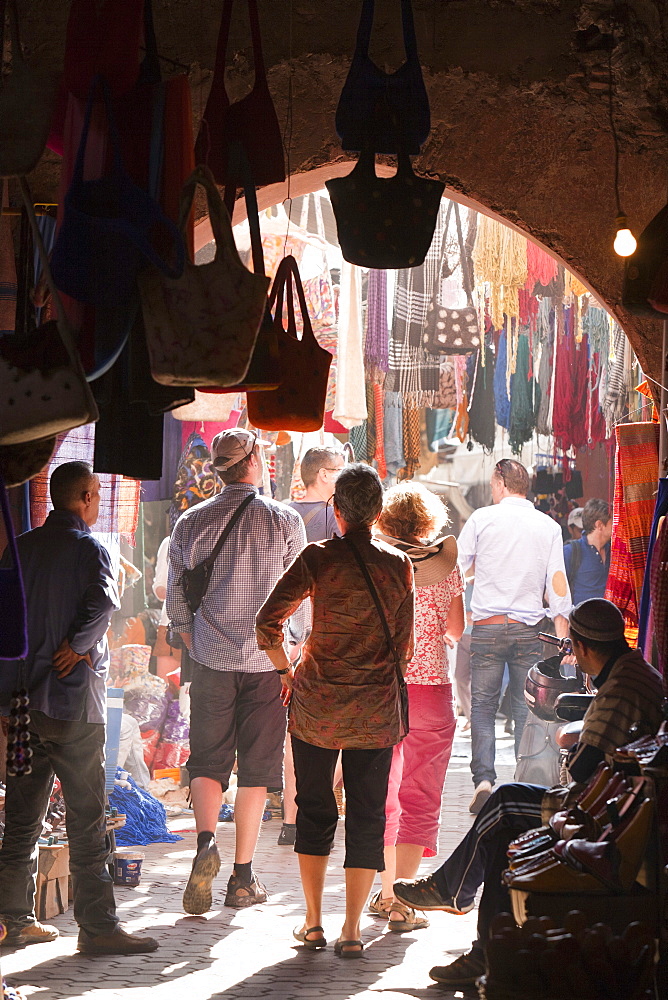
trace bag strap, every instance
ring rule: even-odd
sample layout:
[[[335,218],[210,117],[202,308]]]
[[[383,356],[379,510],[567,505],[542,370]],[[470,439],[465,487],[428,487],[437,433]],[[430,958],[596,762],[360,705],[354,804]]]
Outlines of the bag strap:
[[[230,32],[232,8],[234,0],[225,0],[223,7],[221,23],[217,45],[214,73],[221,81],[223,89],[226,95],[225,82],[226,58]],[[247,0],[251,32],[255,78],[254,87],[259,81],[266,82],[266,72],[264,63],[257,5],[257,0]]]
[[[223,202],[211,171],[205,164],[199,164],[185,182],[181,195],[178,228],[184,234],[187,221],[194,198],[196,188],[199,184],[206,192],[208,212],[216,247],[215,260],[221,260],[226,253],[232,254],[241,263],[233,236],[230,216]]]
[[[98,75],[92,81],[87,101],[82,129],[71,181],[71,185],[83,183],[85,157],[93,107],[98,86],[101,90],[106,114],[109,138],[112,150],[113,170],[118,175],[124,175],[124,170],[120,150],[120,138],[112,111],[108,86],[104,78]]]
[[[434,281],[434,286],[432,294],[432,299],[438,304],[440,304],[441,290],[441,283],[443,275],[443,267],[446,259],[445,255],[450,221],[454,203],[450,200],[448,203],[443,231],[436,275]]]
[[[411,0],[401,0],[401,11],[404,45],[408,63],[414,63],[418,61],[418,54],[413,15]],[[363,0],[363,4],[359,24],[356,45],[356,54],[367,56],[369,48],[374,17],[374,10],[375,4],[374,0]]]
[[[249,160],[243,145],[236,140],[228,145],[227,172],[228,176],[224,196],[224,202],[232,221],[233,216],[237,185],[243,188],[250,234],[254,274],[266,275],[260,228],[256,189]]]
[[[405,684],[405,679],[400,667],[398,652],[392,639],[389,627],[385,613],[382,607],[378,593],[367,567],[364,562],[359,551],[348,535],[343,535],[344,540],[350,547],[367,584],[382,624],[388,646],[392,654],[394,661],[400,687]]]
[[[466,293],[468,305],[473,306],[472,288],[470,278],[468,258],[465,248],[462,232],[459,204],[454,202],[454,209],[460,253],[460,262],[462,270],[463,282],[464,289]]]
[[[317,345],[310,318],[296,259],[291,255],[287,255],[281,262],[278,268],[270,294],[268,303],[270,311],[276,303],[275,317],[282,321],[284,295],[287,288],[288,294],[287,302],[289,326],[296,337],[296,332],[294,308],[294,292],[296,288],[303,324],[302,342],[310,340]]]
[[[16,0],[7,0],[8,11],[9,15],[9,29],[11,44],[11,58],[12,66],[16,63],[24,63],[23,54],[20,39],[18,12]],[[0,7],[0,57],[3,50],[4,42],[5,14],[5,0],[2,0]]]
[[[252,493],[237,507],[220,536],[210,556],[202,564],[208,569],[212,567],[216,560],[226,540],[244,511],[258,494]]]

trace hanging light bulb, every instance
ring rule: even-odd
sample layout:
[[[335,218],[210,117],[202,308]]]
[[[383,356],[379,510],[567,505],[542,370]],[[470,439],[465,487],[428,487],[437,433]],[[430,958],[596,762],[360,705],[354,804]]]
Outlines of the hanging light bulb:
[[[632,232],[628,227],[628,221],[627,217],[623,215],[619,215],[616,219],[616,225],[617,231],[613,246],[616,254],[621,257],[627,257],[633,254],[637,247],[637,242]]]

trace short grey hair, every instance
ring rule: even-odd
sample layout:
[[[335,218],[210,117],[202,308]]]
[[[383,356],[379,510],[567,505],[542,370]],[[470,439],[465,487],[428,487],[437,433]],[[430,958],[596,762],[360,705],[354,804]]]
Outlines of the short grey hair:
[[[354,463],[346,466],[338,476],[333,499],[337,509],[342,518],[351,526],[367,527],[374,523],[381,513],[383,501],[383,487],[379,476],[375,469],[363,463]]]

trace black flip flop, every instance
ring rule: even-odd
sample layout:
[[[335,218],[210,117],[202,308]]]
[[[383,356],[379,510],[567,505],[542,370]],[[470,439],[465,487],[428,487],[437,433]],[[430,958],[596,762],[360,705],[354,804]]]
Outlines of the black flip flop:
[[[324,930],[322,926],[317,925],[303,930],[293,929],[293,937],[307,949],[315,951],[320,950],[326,947],[327,942],[324,936]],[[322,936],[315,939],[308,939],[307,935],[315,932],[320,932]]]
[[[364,947],[362,941],[358,939],[354,940],[342,940],[340,939],[335,942],[334,949],[335,954],[344,959],[357,959],[362,957]],[[344,950],[344,947],[352,948],[350,946],[359,946],[352,950]]]

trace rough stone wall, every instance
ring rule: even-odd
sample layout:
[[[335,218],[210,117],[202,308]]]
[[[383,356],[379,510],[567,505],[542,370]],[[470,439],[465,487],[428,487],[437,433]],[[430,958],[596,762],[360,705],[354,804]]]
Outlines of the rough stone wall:
[[[505,220],[536,239],[578,273],[622,323],[647,373],[660,379],[660,324],[628,316],[619,304],[623,265],[611,250],[616,210],[613,185],[613,148],[609,122],[608,41],[613,40],[614,115],[619,134],[621,201],[636,235],[665,202],[668,179],[668,2],[661,0],[413,0],[418,43],[432,109],[432,133],[416,165],[419,171],[441,176],[452,193]],[[329,173],[346,171],[349,158],[341,151],[334,129],[334,113],[354,45],[361,0],[259,0],[268,76],[286,138],[293,193],[319,187]],[[222,0],[152,0],[161,54],[190,70],[195,115],[200,115],[209,89]],[[24,39],[29,52],[57,68],[62,61],[68,4],[65,0],[19,0],[24,14]],[[383,69],[392,70],[403,61],[398,0],[378,0],[371,55]],[[228,79],[231,98],[241,97],[252,81],[252,60],[244,3],[236,3],[233,13]],[[59,160],[48,152],[33,179],[36,197],[53,199]],[[284,192],[268,191],[262,200],[275,200]],[[167,76],[179,69],[164,63]]]

